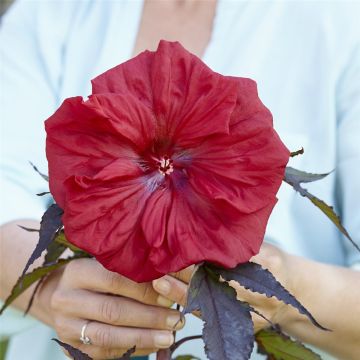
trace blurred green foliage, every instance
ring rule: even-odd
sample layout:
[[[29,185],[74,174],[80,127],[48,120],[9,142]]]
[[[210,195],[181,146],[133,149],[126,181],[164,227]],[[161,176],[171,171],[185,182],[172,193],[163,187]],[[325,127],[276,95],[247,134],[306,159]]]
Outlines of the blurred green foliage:
[[[6,340],[1,340],[0,343],[0,360],[5,360],[5,356],[8,343],[8,341]]]
[[[14,0],[0,0],[0,16],[3,15],[6,10],[10,5],[13,1]]]

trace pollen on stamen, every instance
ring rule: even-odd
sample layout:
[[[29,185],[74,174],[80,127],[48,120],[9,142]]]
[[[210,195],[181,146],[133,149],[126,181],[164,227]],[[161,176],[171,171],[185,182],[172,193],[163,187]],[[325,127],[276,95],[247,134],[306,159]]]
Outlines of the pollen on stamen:
[[[169,175],[174,171],[173,166],[173,160],[168,158],[169,157],[165,156],[158,162],[158,169],[159,171],[163,176],[168,175]]]

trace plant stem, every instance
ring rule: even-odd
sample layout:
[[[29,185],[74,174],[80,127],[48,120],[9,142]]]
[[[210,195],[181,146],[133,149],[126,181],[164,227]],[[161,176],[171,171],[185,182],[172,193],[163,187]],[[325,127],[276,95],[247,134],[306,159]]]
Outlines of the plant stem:
[[[170,349],[162,349],[157,352],[156,360],[171,360],[171,353],[172,353]]]
[[[179,347],[183,344],[188,341],[200,339],[202,339],[202,335],[193,335],[195,336],[191,336],[183,338],[179,340],[170,347],[171,353],[172,353]]]

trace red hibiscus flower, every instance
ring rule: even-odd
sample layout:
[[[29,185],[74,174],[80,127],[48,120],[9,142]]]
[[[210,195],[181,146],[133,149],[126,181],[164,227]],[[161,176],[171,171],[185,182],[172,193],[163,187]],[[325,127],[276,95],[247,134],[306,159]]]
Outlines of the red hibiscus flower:
[[[93,92],[87,101],[77,97],[67,99],[46,122],[50,188],[55,200],[64,210],[63,221],[67,238],[73,243],[96,257],[105,267],[137,281],[148,281],[206,260],[225,267],[233,267],[248,260],[259,251],[269,216],[276,201],[276,193],[281,183],[289,153],[272,127],[272,115],[258,98],[255,82],[249,79],[223,76],[211,70],[195,56],[186,51],[180,44],[161,41],[156,52],[146,51],[133,59],[106,72],[93,80]]]

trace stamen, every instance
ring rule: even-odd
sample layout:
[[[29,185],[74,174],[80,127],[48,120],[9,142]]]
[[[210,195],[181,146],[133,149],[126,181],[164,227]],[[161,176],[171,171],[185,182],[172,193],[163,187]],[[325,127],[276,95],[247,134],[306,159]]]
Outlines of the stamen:
[[[173,160],[168,157],[169,156],[163,156],[165,157],[161,158],[159,162],[157,162],[159,171],[163,176],[168,175],[169,175],[174,171],[173,166]]]

